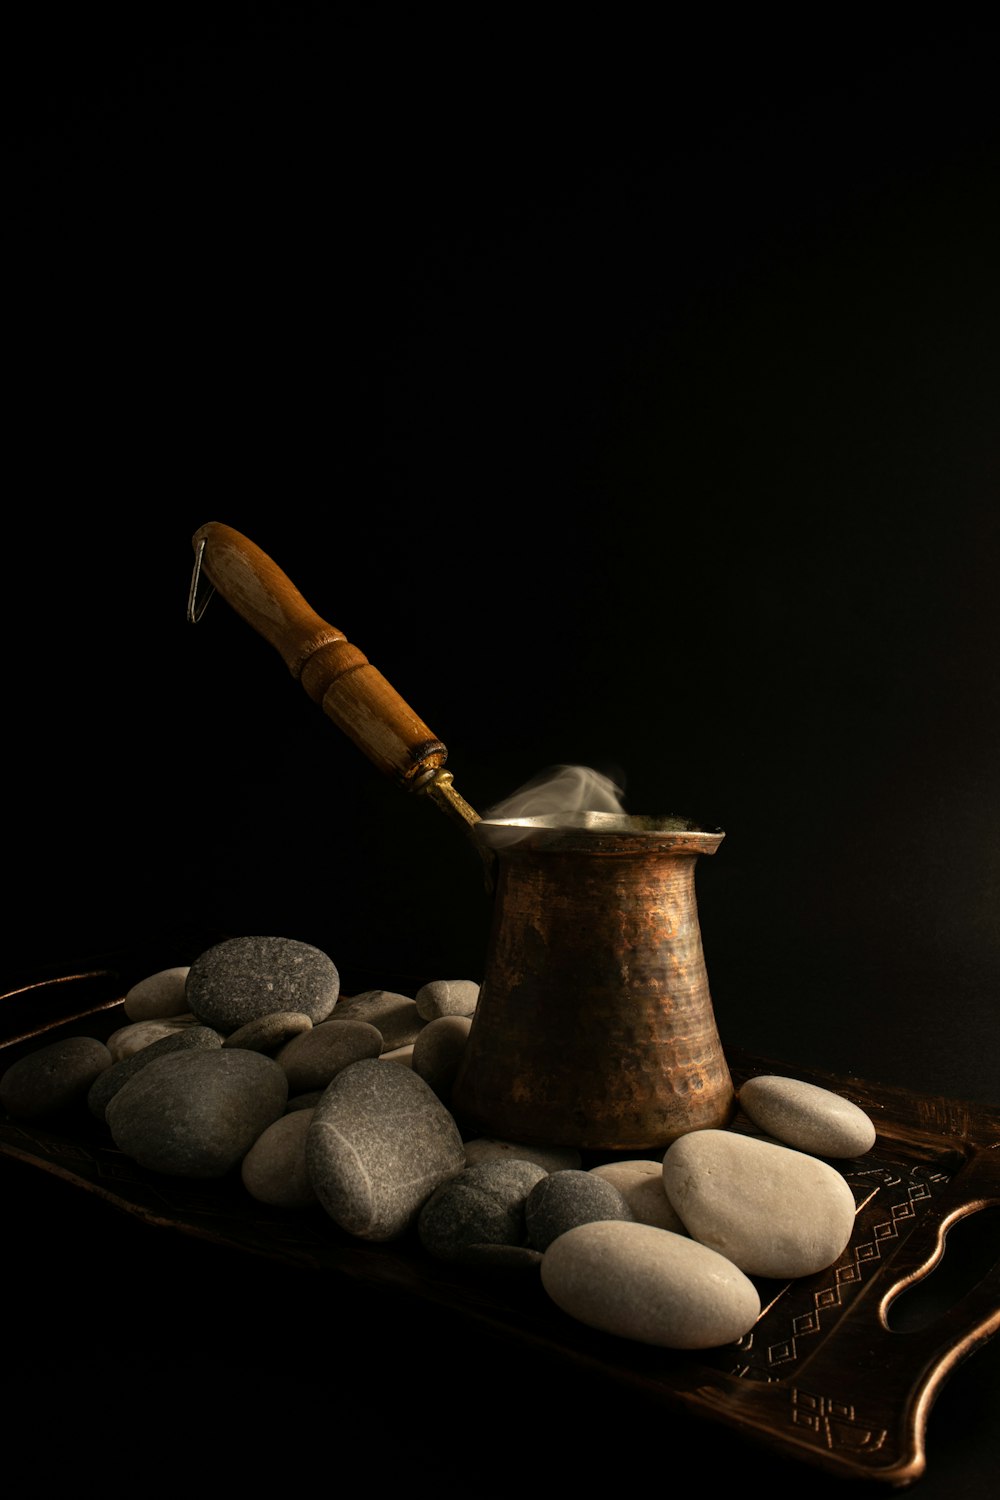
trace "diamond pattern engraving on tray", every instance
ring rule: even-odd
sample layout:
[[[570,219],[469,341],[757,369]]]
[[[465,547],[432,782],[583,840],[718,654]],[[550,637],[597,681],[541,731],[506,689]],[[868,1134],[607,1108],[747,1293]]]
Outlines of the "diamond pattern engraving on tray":
[[[814,1435],[821,1445],[831,1450],[847,1448],[856,1451],[877,1452],[887,1440],[887,1429],[860,1417],[853,1404],[800,1389],[793,1389],[791,1393],[791,1424]]]
[[[774,1285],[770,1297],[762,1292],[762,1313],[754,1328],[727,1348],[727,1374],[768,1382],[788,1379],[819,1337],[828,1334],[866,1280],[875,1274],[884,1259],[915,1225],[937,1190],[951,1181],[948,1173],[922,1164],[903,1172],[878,1167],[852,1170],[847,1174],[859,1203],[855,1234],[840,1260],[825,1271],[802,1282]],[[891,1194],[892,1200],[887,1206],[883,1200]]]

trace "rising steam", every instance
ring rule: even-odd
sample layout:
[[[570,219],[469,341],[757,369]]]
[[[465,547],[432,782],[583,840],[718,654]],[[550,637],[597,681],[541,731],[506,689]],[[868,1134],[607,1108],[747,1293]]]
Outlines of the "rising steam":
[[[509,796],[486,811],[479,829],[493,849],[519,843],[541,822],[548,828],[584,828],[606,832],[624,828],[657,832],[689,830],[697,826],[686,818],[634,816],[627,815],[623,803],[623,787],[608,775],[582,765],[555,765],[534,777]]]
[[[623,789],[608,776],[589,767],[577,765],[555,765],[535,776],[508,797],[489,809],[485,816],[489,821],[545,817],[555,819],[570,818],[585,812],[624,814]]]

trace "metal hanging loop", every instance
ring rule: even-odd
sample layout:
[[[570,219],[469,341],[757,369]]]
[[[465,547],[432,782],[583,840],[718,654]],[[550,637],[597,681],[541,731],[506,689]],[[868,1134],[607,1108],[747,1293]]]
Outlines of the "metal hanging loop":
[[[198,624],[216,590],[206,574],[207,589],[199,603],[197,595],[202,574],[202,560],[207,540],[202,538],[197,546],[187,604],[187,619],[190,624]]]

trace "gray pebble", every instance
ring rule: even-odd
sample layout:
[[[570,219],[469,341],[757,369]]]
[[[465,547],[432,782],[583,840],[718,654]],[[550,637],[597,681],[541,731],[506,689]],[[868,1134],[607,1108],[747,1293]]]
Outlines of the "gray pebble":
[[[340,988],[339,972],[329,956],[314,946],[296,940],[269,936],[249,936],[225,940],[202,953],[192,964],[186,982],[187,1006],[203,1022],[227,1034],[272,1011],[301,1012],[317,1023],[328,1018],[338,1000]]]
[[[747,1080],[738,1092],[738,1104],[751,1121],[778,1141],[801,1151],[831,1158],[851,1158],[866,1154],[875,1145],[876,1129],[872,1120],[860,1107],[833,1091],[806,1082],[773,1075],[760,1075]]]
[[[671,1143],[663,1159],[664,1189],[692,1238],[721,1253],[749,1275],[795,1279],[828,1268],[844,1252],[853,1230],[856,1208],[853,1192],[844,1177],[826,1162],[782,1145],[730,1131],[707,1129],[688,1133]]]
[[[690,1238],[645,1223],[604,1221],[582,1224],[564,1233],[544,1251],[540,1272],[543,1289],[564,1312],[584,1324],[641,1343],[675,1349],[708,1349],[732,1343],[750,1332],[761,1312],[759,1295],[751,1280],[727,1258]]]
[[[433,1089],[446,1105],[450,1103],[451,1091],[466,1045],[472,1022],[471,1017],[459,1015],[444,1015],[427,1022],[413,1046],[412,1067]]]
[[[340,1021],[326,1020],[290,1040],[276,1053],[276,1059],[287,1075],[290,1094],[297,1094],[323,1089],[345,1067],[362,1059],[379,1057],[384,1042],[376,1028],[363,1021]]]
[[[384,1048],[387,1052],[414,1043],[425,1023],[418,1010],[414,999],[400,993],[383,990],[370,990],[351,997],[345,997],[340,1000],[331,1017],[335,1021],[360,1020],[374,1026],[383,1037]]]
[[[216,1049],[222,1046],[222,1037],[211,1028],[195,1025],[158,1038],[141,1049],[115,1063],[99,1075],[88,1091],[87,1104],[91,1114],[105,1121],[108,1102],[135,1074],[157,1058],[171,1052],[188,1048]]]
[[[386,1066],[375,1058],[348,1065],[332,1080],[315,1108],[307,1140],[307,1164],[312,1184],[325,1211],[346,1232],[371,1242],[395,1239],[413,1225],[423,1205],[440,1184],[464,1168],[464,1152],[457,1124],[428,1085],[409,1068]]]
[[[468,1253],[470,1248],[493,1244],[523,1248],[527,1246],[525,1203],[529,1193],[538,1181],[547,1175],[544,1168],[528,1161],[496,1159],[467,1168],[438,1187],[421,1209],[417,1225],[421,1245],[435,1258],[446,1261],[465,1262],[483,1257]]]
[[[683,1234],[687,1233],[685,1226],[668,1199],[664,1184],[661,1160],[635,1159],[601,1164],[589,1170],[610,1182],[619,1189],[632,1209],[636,1221]]]
[[[248,1050],[274,1053],[293,1038],[312,1029],[313,1020],[302,1012],[276,1011],[252,1020],[227,1036],[223,1044],[228,1047],[241,1047]]]
[[[131,987],[124,998],[123,1007],[126,1015],[133,1021],[158,1019],[183,1013],[189,1009],[186,994],[186,980],[190,966],[177,966],[159,971],[144,978]]]
[[[259,1135],[284,1112],[287,1096],[287,1077],[277,1062],[264,1054],[220,1047],[214,1050],[186,1049],[156,1059],[130,1079],[108,1102],[105,1118],[117,1147],[142,1166],[167,1175],[201,1179],[218,1179],[237,1166]]]
[[[108,1037],[107,1045],[115,1062],[124,1060],[164,1037],[172,1036],[185,1029],[203,1024],[190,1011],[170,1017],[129,1023],[119,1028]]]
[[[305,1145],[311,1120],[311,1109],[305,1108],[285,1114],[268,1126],[258,1137],[242,1160],[240,1171],[243,1184],[254,1200],[279,1208],[295,1208],[308,1206],[318,1201],[307,1170]]]
[[[112,1053],[103,1042],[89,1036],[74,1036],[49,1043],[26,1054],[9,1066],[0,1078],[0,1107],[14,1118],[33,1119],[70,1109],[84,1102],[94,1081],[113,1064]]]
[[[568,1169],[580,1169],[582,1165],[582,1153],[573,1147],[550,1147],[542,1145],[525,1145],[484,1137],[477,1137],[465,1143],[466,1163],[470,1166],[482,1161],[498,1158],[507,1159],[520,1159],[536,1162],[550,1173]]]
[[[634,1221],[634,1213],[621,1191],[613,1183],[582,1169],[568,1169],[546,1174],[533,1188],[527,1198],[525,1208],[528,1244],[543,1252],[559,1236],[574,1226],[599,1220]]]
[[[416,993],[415,1000],[420,1015],[428,1021],[441,1017],[456,1015],[472,1018],[478,1002],[480,987],[476,982],[469,980],[434,980],[423,985]]]

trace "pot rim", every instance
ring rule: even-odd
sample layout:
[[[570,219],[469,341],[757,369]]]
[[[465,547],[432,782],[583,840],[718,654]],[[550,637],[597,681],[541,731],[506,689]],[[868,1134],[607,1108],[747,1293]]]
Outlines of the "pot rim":
[[[722,829],[706,829],[690,820],[674,816],[652,816],[586,811],[572,814],[551,814],[522,818],[481,819],[476,826],[477,836],[490,848],[496,850],[536,849],[559,850],[578,849],[591,852],[640,852],[644,851],[713,853],[725,837]]]

